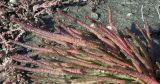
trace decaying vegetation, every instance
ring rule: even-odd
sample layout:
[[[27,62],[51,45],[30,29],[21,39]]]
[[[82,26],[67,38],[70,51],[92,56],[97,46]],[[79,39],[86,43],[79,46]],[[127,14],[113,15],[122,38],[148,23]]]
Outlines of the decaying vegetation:
[[[23,84],[27,80],[31,80],[36,83],[54,83],[52,82],[71,84],[85,84],[104,83],[108,82],[109,83],[123,84],[129,82],[129,83],[152,84],[158,84],[159,80],[160,65],[160,61],[158,56],[158,52],[155,48],[155,44],[151,36],[150,31],[150,27],[146,20],[143,26],[137,23],[136,22],[137,29],[141,33],[140,36],[137,35],[128,28],[121,31],[118,27],[112,20],[112,12],[110,7],[108,5],[108,22],[112,29],[111,30],[107,28],[100,23],[95,21],[87,16],[83,16],[86,20],[95,25],[91,26],[80,20],[61,10],[48,10],[48,6],[56,6],[59,2],[55,0],[51,0],[51,2],[55,1],[54,3],[50,4],[46,2],[40,5],[33,6],[34,10],[35,11],[41,8],[43,9],[39,12],[34,14],[32,18],[25,15],[30,15],[30,10],[26,11],[24,15],[17,12],[21,10],[20,9],[8,18],[0,17],[5,20],[6,19],[11,21],[7,23],[14,25],[10,28],[6,28],[5,29],[6,25],[0,24],[0,28],[3,30],[0,33],[0,42],[2,46],[6,46],[1,50],[0,56],[1,60],[0,71],[5,73],[6,77],[3,82],[4,83],[18,82]],[[42,13],[42,11],[47,11],[47,13],[51,14],[53,13],[59,15],[54,18],[57,24],[57,31],[53,32],[46,31],[41,28],[36,26],[32,19]],[[29,31],[34,36],[39,38],[41,45],[37,45],[32,43],[28,44],[23,41],[21,37],[23,36],[29,35]],[[87,31],[74,28],[68,25],[61,19],[62,17],[68,19],[81,26],[85,28]],[[28,50],[27,52],[19,53],[19,48],[14,46],[20,46]],[[28,33],[24,34],[24,31],[28,32]],[[43,4],[48,4],[47,7]]]

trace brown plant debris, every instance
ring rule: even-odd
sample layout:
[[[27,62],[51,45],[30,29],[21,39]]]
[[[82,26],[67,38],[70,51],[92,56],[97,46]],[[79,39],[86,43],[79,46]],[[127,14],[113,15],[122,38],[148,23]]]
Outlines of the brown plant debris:
[[[109,24],[113,30],[108,29],[100,23],[87,16],[84,17],[87,21],[94,24],[95,28],[90,26],[84,22],[72,16],[65,12],[60,10],[54,11],[57,14],[64,17],[85,28],[87,31],[78,30],[66,24],[60,17],[55,17],[58,24],[57,28],[63,29],[66,33],[62,32],[58,33],[53,32],[45,31],[39,27],[32,25],[35,23],[32,20],[27,18],[28,16],[25,16],[27,19],[22,19],[23,14],[21,15],[17,13],[21,10],[16,11],[17,15],[10,18],[11,23],[14,24],[19,25],[20,29],[13,29],[8,31],[4,33],[0,33],[0,42],[8,48],[10,44],[16,46],[18,45],[32,51],[31,53],[27,54],[19,54],[18,52],[14,52],[10,58],[12,63],[6,65],[4,64],[0,65],[0,71],[4,70],[8,68],[14,70],[26,71],[31,72],[24,75],[33,78],[34,82],[38,82],[38,80],[45,79],[49,81],[56,81],[69,83],[74,84],[87,84],[102,83],[107,81],[113,83],[123,84],[127,81],[134,83],[151,84],[158,84],[159,80],[158,75],[160,71],[160,62],[158,59],[157,52],[155,48],[154,43],[149,31],[150,25],[146,22],[144,23],[144,27],[142,27],[136,22],[137,28],[143,36],[138,36],[132,32],[127,28],[124,30],[130,38],[128,38],[119,30],[118,26],[113,23],[112,18],[112,12],[110,7],[108,7],[108,17]],[[33,34],[37,37],[40,37],[42,45],[38,46],[34,44],[27,44],[22,42],[18,40],[24,32],[21,32],[24,30]],[[43,10],[48,11],[48,7],[60,5],[60,0],[50,0],[39,4],[32,2],[25,2],[28,3],[32,3],[34,9],[32,10],[36,11],[42,8]],[[13,36],[13,39],[6,39],[5,36],[16,31],[21,31],[15,36]],[[19,80],[23,80],[20,78],[23,77],[20,72],[17,76]],[[6,7],[0,8],[0,15],[2,14],[1,11],[4,11]],[[51,9],[48,13],[52,13]],[[36,57],[40,57],[40,59],[36,59]],[[0,55],[3,55],[3,53],[0,52]],[[28,20],[25,23],[24,20]],[[40,73],[42,75],[36,75]]]

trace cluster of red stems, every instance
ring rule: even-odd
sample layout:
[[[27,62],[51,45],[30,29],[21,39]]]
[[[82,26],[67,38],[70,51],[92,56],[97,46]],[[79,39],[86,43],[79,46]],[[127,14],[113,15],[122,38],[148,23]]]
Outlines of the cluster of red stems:
[[[69,15],[63,11],[59,10],[56,12],[60,15],[63,16],[87,29],[90,32],[94,34],[97,38],[92,39],[91,37],[89,40],[90,35],[89,34],[85,36],[83,31],[78,29],[72,28],[59,19],[58,18],[59,27],[64,29],[68,33],[61,34],[53,33],[41,30],[40,28],[35,27],[30,24],[24,23],[15,17],[11,19],[12,22],[18,24],[25,30],[33,33],[37,36],[53,42],[54,41],[62,46],[57,46],[37,47],[32,45],[28,45],[20,42],[14,41],[10,41],[14,44],[22,46],[28,49],[36,50],[36,52],[30,54],[24,55],[17,54],[11,57],[15,61],[26,63],[30,63],[40,66],[35,68],[18,65],[11,65],[12,68],[19,69],[39,73],[46,73],[58,75],[62,75],[69,74],[78,76],[78,78],[72,79],[68,79],[70,82],[75,83],[91,84],[96,83],[100,83],[105,81],[109,81],[114,83],[123,84],[125,83],[125,80],[115,77],[109,76],[106,74],[115,75],[123,75],[127,76],[135,82],[153,84],[158,84],[157,74],[159,73],[160,69],[160,61],[157,60],[157,53],[155,49],[153,40],[150,35],[149,28],[150,28],[147,22],[144,23],[144,28],[137,24],[137,28],[143,36],[145,42],[142,42],[141,38],[133,33],[126,27],[125,31],[130,38],[126,37],[125,35],[121,33],[117,26],[112,22],[112,15],[110,7],[108,7],[108,20],[109,24],[112,28],[112,30],[105,27],[101,24],[86,16],[85,17],[88,21],[94,24],[94,28],[88,25],[84,22]],[[49,61],[35,60],[30,57],[37,55],[42,53],[50,54],[50,60],[54,57],[58,58],[59,61],[47,60]],[[88,74],[94,71],[102,71],[105,76],[90,74]],[[82,79],[87,79],[83,81]],[[46,57],[48,56],[44,56],[44,58]]]

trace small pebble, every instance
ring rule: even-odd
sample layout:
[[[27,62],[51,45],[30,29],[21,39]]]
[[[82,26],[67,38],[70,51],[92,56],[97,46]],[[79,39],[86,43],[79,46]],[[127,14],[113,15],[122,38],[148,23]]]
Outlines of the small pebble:
[[[95,28],[95,26],[93,22],[90,26],[91,27]]]
[[[127,16],[127,17],[131,17],[132,15],[132,13],[128,13]]]
[[[96,19],[96,20],[100,18],[99,17],[97,13],[92,12],[91,14],[91,18]]]
[[[111,26],[107,26],[108,29],[112,30],[112,27]]]
[[[88,0],[81,0],[85,2]]]
[[[14,4],[17,3],[17,0],[10,0],[9,2]]]

